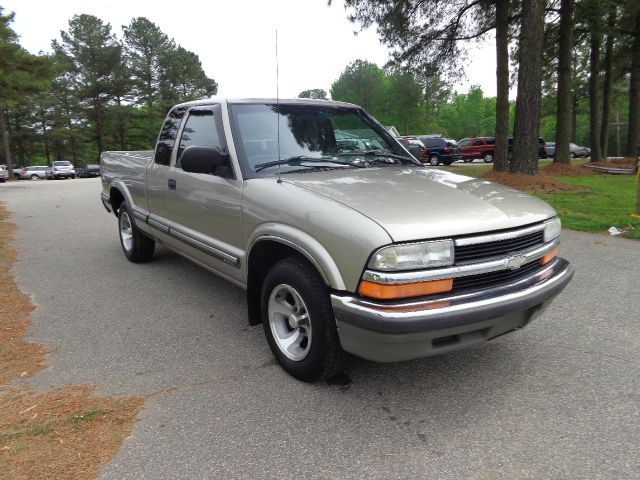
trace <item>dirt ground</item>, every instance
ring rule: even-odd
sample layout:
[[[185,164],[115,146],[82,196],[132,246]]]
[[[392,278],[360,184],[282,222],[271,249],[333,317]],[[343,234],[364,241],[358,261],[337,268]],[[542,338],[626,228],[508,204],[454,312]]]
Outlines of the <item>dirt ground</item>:
[[[110,397],[93,395],[94,385],[70,385],[38,393],[16,380],[31,376],[46,367],[46,348],[24,340],[30,323],[30,314],[34,309],[28,296],[20,291],[11,273],[17,252],[11,247],[16,226],[7,222],[8,213],[0,203],[0,316],[0,479],[56,479],[61,478],[86,479],[95,478],[100,467],[113,457],[129,434],[144,400],[138,397]]]

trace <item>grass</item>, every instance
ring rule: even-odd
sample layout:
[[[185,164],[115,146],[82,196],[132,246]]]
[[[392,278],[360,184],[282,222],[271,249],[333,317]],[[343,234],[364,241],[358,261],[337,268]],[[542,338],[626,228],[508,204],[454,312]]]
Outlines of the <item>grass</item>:
[[[637,183],[636,177],[628,175],[613,175],[598,174],[589,176],[578,177],[556,176],[554,178],[566,184],[577,186],[580,190],[549,194],[537,193],[532,194],[547,202],[557,211],[563,223],[563,227],[581,231],[604,233],[612,226],[625,231],[624,236],[633,239],[640,239],[640,219],[635,219],[630,216],[634,211],[636,201]],[[489,172],[492,167],[488,164],[468,167],[446,167],[448,171],[468,176],[477,177]],[[574,161],[573,165],[584,163],[584,161]]]
[[[581,177],[556,177],[562,182],[580,187],[584,190],[567,192],[559,194],[542,194],[536,195],[554,207],[560,216],[564,227],[576,230],[595,232],[605,232],[612,226],[625,231],[625,236],[629,238],[640,239],[640,220],[630,217],[635,205],[637,182],[635,177],[624,175],[615,176],[611,175],[596,175]]]

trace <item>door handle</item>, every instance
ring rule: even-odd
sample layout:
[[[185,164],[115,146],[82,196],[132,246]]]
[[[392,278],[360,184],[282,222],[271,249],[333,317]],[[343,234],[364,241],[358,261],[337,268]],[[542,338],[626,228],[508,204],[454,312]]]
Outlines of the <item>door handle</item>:
[[[176,190],[176,180],[174,179],[168,179],[168,186],[169,190]]]

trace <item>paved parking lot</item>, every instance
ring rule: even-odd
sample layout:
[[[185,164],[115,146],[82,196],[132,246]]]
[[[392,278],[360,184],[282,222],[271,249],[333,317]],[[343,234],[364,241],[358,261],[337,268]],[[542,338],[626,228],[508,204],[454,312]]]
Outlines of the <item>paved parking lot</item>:
[[[470,478],[638,478],[640,467],[640,328],[640,242],[564,231],[562,254],[576,265],[575,279],[544,315],[523,331],[500,338],[484,346],[433,358],[396,364],[353,361],[340,384],[304,384],[290,378],[275,364],[260,328],[247,325],[244,292],[161,247],[152,262],[140,266],[128,262],[121,253],[114,216],[108,215],[99,202],[99,179],[49,182],[23,182],[0,185],[0,198],[14,214],[19,255],[15,273],[23,291],[30,293],[37,308],[33,315],[32,339],[50,348],[49,367],[31,380],[36,387],[96,383],[102,393],[143,395],[148,397],[133,434],[103,472],[104,479],[229,478],[451,479]]]

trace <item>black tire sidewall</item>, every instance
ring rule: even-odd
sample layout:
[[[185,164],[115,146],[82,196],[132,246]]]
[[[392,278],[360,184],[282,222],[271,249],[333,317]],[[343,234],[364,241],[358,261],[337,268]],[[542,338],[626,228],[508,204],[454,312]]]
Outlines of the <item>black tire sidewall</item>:
[[[261,313],[263,326],[268,343],[275,357],[284,370],[297,379],[308,382],[312,382],[321,378],[327,378],[332,372],[333,355],[341,353],[333,311],[330,302],[330,291],[313,267],[303,260],[291,257],[280,261],[268,272],[262,285],[261,302]],[[276,286],[281,284],[287,284],[294,288],[302,298],[307,308],[311,324],[312,334],[311,346],[308,354],[302,361],[294,361],[285,356],[278,346],[272,334],[268,316],[268,303],[271,293]]]
[[[127,259],[135,263],[145,262],[149,260],[153,254],[155,243],[152,239],[146,237],[136,228],[133,215],[127,203],[123,202],[118,209],[118,235],[122,250]],[[122,237],[120,233],[122,217],[125,212],[127,213],[132,231],[132,246],[131,250],[127,251],[123,244]]]

